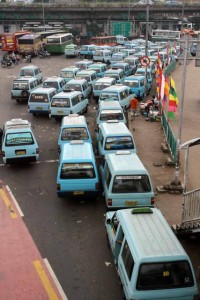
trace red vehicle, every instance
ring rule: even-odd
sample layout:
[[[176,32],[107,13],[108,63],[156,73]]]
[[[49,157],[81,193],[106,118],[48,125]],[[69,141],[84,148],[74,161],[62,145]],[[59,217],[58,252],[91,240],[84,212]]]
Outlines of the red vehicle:
[[[3,51],[12,52],[17,52],[18,50],[18,38],[22,37],[23,35],[31,33],[28,31],[17,31],[19,32],[11,33],[2,33],[1,35],[1,39],[2,49]]]
[[[101,36],[97,37],[92,37],[90,40],[90,44],[93,44],[99,46],[116,46],[117,44],[117,40],[116,36]]]

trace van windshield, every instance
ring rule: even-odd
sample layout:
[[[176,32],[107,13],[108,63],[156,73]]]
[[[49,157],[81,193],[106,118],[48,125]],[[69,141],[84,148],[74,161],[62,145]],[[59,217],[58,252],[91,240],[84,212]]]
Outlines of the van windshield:
[[[63,128],[61,136],[61,140],[63,141],[80,140],[87,140],[89,138],[88,133],[85,127],[77,127],[73,128]]]
[[[154,290],[165,289],[180,288],[184,288],[194,286],[194,280],[192,274],[190,265],[188,261],[177,261],[173,262],[162,262],[156,263],[142,264],[140,267],[137,283],[136,290]]]
[[[114,137],[110,137],[106,138],[105,145],[105,150],[121,150],[134,149],[134,147],[133,140],[131,136],[112,136]]]
[[[42,94],[37,93],[37,94],[34,93],[30,95],[29,102],[38,102],[47,103],[48,101],[48,96],[45,92],[45,94],[41,93]]]
[[[34,144],[34,142],[32,134],[29,132],[22,132],[18,133],[9,133],[6,135],[6,139],[5,144],[7,147],[15,146],[28,145]]]
[[[119,120],[119,121],[123,120],[123,115],[121,111],[119,110],[105,110],[101,112],[100,116],[99,120],[100,118],[100,121],[107,122],[105,121],[112,120]]]
[[[113,193],[142,193],[151,192],[151,187],[149,179],[150,178],[146,175],[127,175],[129,176],[123,175],[125,176],[121,175],[119,176],[115,176],[113,183],[112,192]]]
[[[61,170],[60,178],[63,179],[80,179],[95,178],[95,174],[94,167],[92,163],[63,163]]]
[[[70,99],[68,98],[53,98],[51,103],[51,107],[64,107],[69,108],[70,106]]]

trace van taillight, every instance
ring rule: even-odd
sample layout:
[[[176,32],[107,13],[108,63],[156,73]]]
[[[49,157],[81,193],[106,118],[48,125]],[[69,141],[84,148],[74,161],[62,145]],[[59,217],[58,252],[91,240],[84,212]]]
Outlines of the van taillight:
[[[108,206],[112,206],[112,199],[108,199],[107,202]]]
[[[48,113],[51,114],[51,110],[49,108]]]
[[[151,205],[154,205],[155,203],[155,198],[153,196],[151,199]]]
[[[100,189],[100,187],[99,183],[96,183],[95,185],[95,189],[98,190]]]
[[[36,148],[36,153],[39,154],[39,148]]]
[[[57,191],[60,191],[60,184],[57,184],[56,187],[57,187]]]
[[[3,151],[1,151],[1,156],[4,157],[5,157],[5,152]]]

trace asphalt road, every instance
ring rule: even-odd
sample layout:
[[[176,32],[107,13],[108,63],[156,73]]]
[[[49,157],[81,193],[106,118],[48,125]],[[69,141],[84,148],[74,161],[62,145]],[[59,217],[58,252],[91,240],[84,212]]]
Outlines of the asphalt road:
[[[8,120],[12,118],[20,118],[27,119],[32,122],[34,133],[38,141],[40,152],[39,164],[12,166],[4,166],[0,160],[0,178],[10,187],[24,214],[24,220],[43,258],[47,258],[51,265],[63,289],[69,300],[101,300],[105,299],[114,300],[123,299],[123,295],[111,253],[108,248],[104,223],[104,216],[106,209],[103,197],[96,199],[58,199],[56,192],[56,180],[58,161],[57,143],[59,131],[59,123],[44,116],[35,117],[28,113],[27,104],[11,100],[10,93],[12,82],[19,72],[20,68],[27,64],[21,63],[20,65],[9,69],[0,68],[0,127]],[[144,120],[138,118],[135,132],[136,142],[140,140],[138,150],[150,172],[155,187],[159,182],[167,179],[164,174],[165,170],[152,169],[152,161],[150,157],[154,157],[152,151],[158,152],[162,138],[158,124],[149,124],[150,131],[158,130],[156,135],[147,132],[141,136],[144,125]],[[59,70],[74,63],[75,59],[67,59],[62,55],[46,59],[34,58],[31,63],[40,67],[45,77],[58,76]],[[157,197],[157,205],[164,213],[169,223],[176,221],[180,217],[181,197],[161,195]],[[197,273],[199,261],[198,243],[184,240],[183,244],[191,255]],[[95,125],[95,102],[91,99],[87,118],[90,128],[93,134]],[[148,152],[144,147],[143,141],[151,139]],[[171,170],[168,175],[175,171]]]

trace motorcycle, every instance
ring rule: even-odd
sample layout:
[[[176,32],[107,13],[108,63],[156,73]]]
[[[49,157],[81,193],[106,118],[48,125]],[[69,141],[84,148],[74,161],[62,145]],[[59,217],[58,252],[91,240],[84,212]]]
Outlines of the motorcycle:
[[[30,55],[25,55],[23,59],[23,62],[30,63],[31,63],[32,59],[31,55],[29,54]]]
[[[51,54],[46,50],[43,50],[39,52],[38,55],[40,58],[50,58]]]
[[[2,59],[1,62],[1,66],[4,68],[11,67],[13,63],[12,64],[12,60],[8,59]]]

